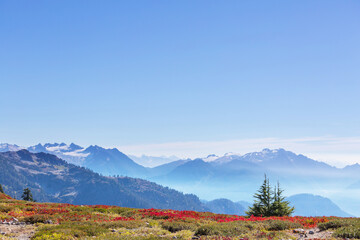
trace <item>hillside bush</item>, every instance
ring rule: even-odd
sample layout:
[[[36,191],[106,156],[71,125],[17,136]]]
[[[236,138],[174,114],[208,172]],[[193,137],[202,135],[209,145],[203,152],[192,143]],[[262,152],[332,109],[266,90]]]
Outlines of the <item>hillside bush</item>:
[[[1,204],[0,205],[0,212],[2,212],[6,213],[11,211],[12,209],[12,207],[10,206],[5,205]]]
[[[184,230],[187,230],[196,231],[199,226],[200,225],[195,222],[194,222],[176,221],[163,221],[161,225],[163,229],[165,229],[173,233],[176,232]]]
[[[291,229],[297,228],[301,228],[302,226],[301,224],[288,221],[273,220],[269,220],[263,222],[264,225],[266,230],[271,231],[279,231]]]
[[[74,236],[72,237],[79,238],[97,236],[108,231],[109,230],[99,224],[87,222],[86,223],[82,222],[65,222],[58,225],[44,225],[40,227],[34,236],[34,238],[38,237],[42,237],[43,235],[47,235],[57,233],[61,233],[59,234]]]
[[[358,225],[354,225],[356,226],[350,226],[338,228],[333,235],[333,236],[341,238],[347,238],[356,239],[360,239],[360,226]]]
[[[46,221],[50,220],[50,217],[47,215],[33,215],[31,216],[27,216],[22,219],[23,222],[24,220],[24,222],[33,224],[38,223],[46,223]]]
[[[345,219],[336,219],[323,223],[319,223],[318,226],[321,231],[323,231],[329,229],[335,229],[351,225],[351,224],[353,221]]]
[[[6,200],[4,199],[12,200],[12,198],[4,193],[0,193],[0,200]]]
[[[146,223],[144,221],[138,220],[135,220],[131,221],[120,221],[106,222],[100,223],[98,224],[105,228],[110,228],[114,229],[119,228],[123,228],[130,229],[144,227],[146,226]]]
[[[243,234],[249,231],[248,224],[246,225],[240,222],[230,222],[228,223],[221,223],[209,224],[201,226],[196,230],[195,235],[200,236],[205,235],[209,236],[216,235],[229,237],[236,236]]]
[[[31,239],[35,240],[71,240],[75,239],[70,235],[67,235],[63,233],[50,233],[48,234],[43,234],[40,236],[38,236]]]
[[[118,208],[113,208],[107,209],[109,213],[119,214],[120,215],[124,217],[132,217],[134,214],[134,212],[137,211],[132,208],[126,208],[124,207],[120,208],[116,207]]]

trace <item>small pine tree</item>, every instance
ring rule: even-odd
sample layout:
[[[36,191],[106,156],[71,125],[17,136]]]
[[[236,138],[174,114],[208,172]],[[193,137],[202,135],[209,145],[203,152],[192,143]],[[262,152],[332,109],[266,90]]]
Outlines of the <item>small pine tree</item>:
[[[278,181],[277,186],[275,186],[274,195],[274,201],[272,205],[272,216],[289,216],[294,212],[295,208],[290,206],[288,201],[286,201],[284,196],[282,196],[282,194],[284,190],[280,188],[280,185]]]
[[[249,207],[249,210],[245,213],[250,216],[252,216],[250,215],[257,216],[270,216],[272,211],[273,193],[270,186],[269,180],[265,173],[265,178],[263,183],[257,193],[254,194],[255,201],[252,207]]]
[[[280,187],[279,181],[276,187],[275,185],[274,191],[272,191],[270,185],[269,180],[265,174],[265,179],[262,185],[258,191],[254,196],[255,200],[253,206],[248,208],[250,209],[245,213],[248,215],[269,217],[267,216],[288,216],[293,213],[295,209],[289,205],[290,203],[286,201],[284,196],[282,196],[283,191]]]
[[[2,185],[0,183],[0,193],[4,193],[4,191]]]
[[[23,200],[28,201],[34,201],[32,194],[29,188],[25,188],[23,191],[22,198]]]

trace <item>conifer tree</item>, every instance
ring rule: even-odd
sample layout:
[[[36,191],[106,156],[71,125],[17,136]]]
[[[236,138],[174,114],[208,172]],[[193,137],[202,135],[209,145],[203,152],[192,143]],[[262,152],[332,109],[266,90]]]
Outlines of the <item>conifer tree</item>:
[[[294,211],[294,207],[291,207],[289,202],[285,200],[285,198],[282,194],[284,190],[280,189],[279,181],[272,192],[269,181],[265,174],[265,178],[263,183],[256,194],[254,196],[255,200],[253,206],[249,207],[249,210],[245,213],[250,216],[252,215],[255,216],[265,216],[263,217],[272,216],[287,216],[291,215]]]
[[[288,216],[292,214],[294,212],[295,208],[290,206],[288,201],[286,201],[284,196],[282,196],[282,194],[284,190],[280,188],[280,186],[279,182],[277,182],[277,186],[275,186],[274,195],[274,201],[272,205],[272,216]]]
[[[2,185],[0,183],[0,193],[4,193],[4,191]]]
[[[250,216],[252,216],[250,215],[257,216],[270,216],[272,211],[273,195],[273,193],[270,186],[269,180],[265,173],[265,178],[263,183],[257,193],[256,192],[254,196],[255,200],[254,203],[252,207],[249,207],[249,210],[245,213]]]
[[[22,198],[23,200],[28,201],[34,201],[32,194],[29,188],[25,188],[23,191]]]

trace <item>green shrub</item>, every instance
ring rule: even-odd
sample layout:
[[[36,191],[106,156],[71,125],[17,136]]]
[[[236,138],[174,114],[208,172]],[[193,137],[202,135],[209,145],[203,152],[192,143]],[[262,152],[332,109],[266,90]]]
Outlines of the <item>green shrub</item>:
[[[132,236],[130,237],[126,235],[125,236],[112,234],[105,234],[107,235],[102,235],[95,238],[93,239],[96,240],[130,240],[128,239],[135,240],[172,240],[173,238],[174,237],[168,236],[169,237],[157,236]],[[182,239],[186,239],[184,238],[179,238]]]
[[[31,215],[33,216],[28,216],[23,218],[22,221],[24,221],[24,222],[33,224],[36,223],[46,223],[46,221],[50,220],[50,217],[47,215]]]
[[[71,211],[78,212],[80,212],[84,214],[91,214],[93,212],[91,208],[87,206],[72,206],[74,207],[70,207]]]
[[[336,229],[342,227],[349,226],[351,223],[351,221],[347,219],[336,219],[328,222],[323,223],[319,223],[318,226],[321,231],[323,231],[329,229]]]
[[[173,233],[176,232],[184,230],[187,230],[196,231],[199,225],[195,222],[176,221],[163,221],[161,225],[163,229],[167,230]]]
[[[347,226],[349,227],[344,227],[338,228],[335,232],[333,236],[341,238],[345,238],[360,239],[360,226]]]
[[[265,229],[269,231],[280,231],[284,230],[297,228],[301,228],[302,226],[301,224],[288,221],[274,220],[269,220],[264,222],[263,221]]]
[[[204,235],[210,235],[208,236],[214,235],[227,236],[225,237],[237,236],[241,234],[245,233],[250,230],[249,229],[243,222],[232,222],[228,223],[219,223],[209,224],[201,226],[196,230],[195,235],[199,236]]]
[[[0,205],[0,212],[2,212],[6,213],[11,211],[12,209],[12,207],[4,205]]]
[[[35,240],[68,240],[75,239],[69,235],[68,235],[61,233],[50,233],[48,234],[43,234],[40,236],[38,236],[31,239]]]
[[[96,223],[92,223],[86,222],[88,223],[76,222],[66,222],[58,225],[46,225],[39,227],[38,231],[35,235],[34,238],[39,237],[37,238],[42,237],[45,235],[47,235],[51,234],[58,233],[76,238],[86,237],[93,236],[97,236],[103,233],[108,232],[108,229],[105,228]]]
[[[113,228],[111,229],[118,228],[123,228],[130,229],[144,227],[146,226],[146,223],[143,221],[137,220],[133,220],[131,221],[118,221],[108,222],[100,223],[99,225],[103,227],[108,229]]]
[[[124,217],[133,217],[134,213],[134,209],[130,208],[121,207],[117,207],[115,208],[111,208],[106,210],[110,213],[113,213],[118,214]]]

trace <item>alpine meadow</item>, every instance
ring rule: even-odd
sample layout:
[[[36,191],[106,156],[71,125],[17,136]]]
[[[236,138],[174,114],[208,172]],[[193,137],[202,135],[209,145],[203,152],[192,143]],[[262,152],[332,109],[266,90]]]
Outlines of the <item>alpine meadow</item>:
[[[133,239],[138,240],[194,239],[211,240],[360,239],[360,113],[357,109],[360,102],[360,2],[354,0],[280,1],[224,1],[106,0],[18,1],[4,0],[0,2],[0,192],[0,239],[39,240]]]

